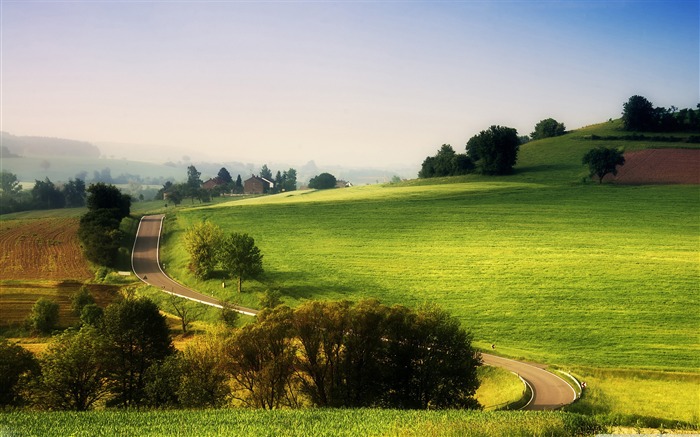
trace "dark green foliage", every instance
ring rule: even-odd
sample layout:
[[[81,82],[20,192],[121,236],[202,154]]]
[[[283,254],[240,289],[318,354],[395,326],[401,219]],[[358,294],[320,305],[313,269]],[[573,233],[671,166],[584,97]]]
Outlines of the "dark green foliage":
[[[221,179],[224,183],[229,184],[231,184],[233,181],[232,177],[229,172],[225,167],[222,167],[219,171],[217,175],[217,177]]]
[[[558,136],[563,135],[566,130],[564,124],[558,122],[552,118],[548,118],[543,120],[542,120],[536,124],[535,129],[530,135],[531,139],[535,140]]]
[[[461,175],[471,173],[474,169],[474,162],[465,154],[456,154],[452,147],[448,144],[443,144],[436,155],[425,159],[419,172],[419,178],[425,178]]]
[[[33,354],[20,346],[16,344],[11,344],[5,338],[0,338],[0,407],[5,406],[19,406],[25,403],[26,399],[22,392],[22,387],[27,380],[35,378],[39,370],[39,365]]]
[[[228,365],[222,339],[212,337],[191,343],[187,346],[181,355],[180,365],[181,377],[177,393],[180,404],[185,408],[219,408],[224,406],[230,393]]]
[[[270,181],[273,181],[272,172],[265,163],[261,168],[260,173],[260,177],[266,179]]]
[[[230,328],[235,328],[240,315],[239,313],[228,306],[224,305],[220,313],[219,318],[222,323],[226,326]]]
[[[90,303],[82,307],[80,314],[80,318],[81,324],[96,327],[100,327],[104,313],[103,309],[94,303]]]
[[[219,262],[224,270],[232,277],[238,277],[238,292],[242,292],[242,284],[243,280],[255,277],[263,272],[262,260],[263,256],[260,252],[259,248],[255,245],[254,239],[247,234],[235,233],[231,233],[223,238],[220,243],[218,255]]]
[[[234,187],[234,193],[239,194],[243,193],[243,185],[241,176],[239,174],[236,179]]]
[[[632,131],[652,131],[656,128],[654,109],[652,103],[642,96],[636,95],[630,97],[628,101],[623,104],[623,109],[622,118],[624,129]]]
[[[332,174],[326,173],[322,173],[310,179],[309,188],[316,189],[326,189],[335,188],[337,182],[336,178]]]
[[[469,140],[466,146],[468,156],[476,162],[477,167],[482,174],[493,175],[499,175],[511,173],[516,162],[520,144],[516,129],[495,125],[486,130],[481,132]]]
[[[681,109],[680,111],[675,107],[668,108],[660,107],[654,107],[650,101],[643,97],[638,95],[633,95],[627,102],[623,104],[623,109],[622,118],[624,129],[630,131],[652,131],[662,132],[695,131],[700,130],[700,111],[690,108]]]
[[[144,390],[145,397],[144,404],[149,407],[162,408],[175,408],[180,406],[180,401],[178,395],[178,391],[181,384],[183,369],[183,361],[181,353],[176,352],[166,357],[163,361],[157,362],[150,366],[146,372],[145,377],[146,382]]]
[[[33,330],[43,334],[49,334],[57,326],[59,318],[59,307],[57,303],[49,299],[42,297],[36,301],[32,308],[31,312],[28,319],[29,324]]]
[[[88,194],[86,205],[90,211],[104,210],[109,211],[113,215],[115,219],[121,221],[121,219],[130,215],[131,200],[131,196],[122,193],[116,186],[107,184],[100,182],[89,186],[87,190]]]
[[[613,148],[607,148],[602,146],[590,150],[582,157],[582,164],[588,165],[590,173],[589,172],[589,177],[596,175],[599,179],[599,183],[602,183],[602,180],[607,173],[617,174],[617,166],[624,165],[625,161],[623,154],[620,150]]]
[[[94,211],[89,211],[81,217],[78,232],[78,236],[82,245],[84,254],[89,261],[102,266],[114,266],[116,261],[122,238],[122,233],[119,228],[120,222],[114,215],[114,210],[96,210]]]
[[[80,179],[70,179],[68,183],[64,185],[63,190],[65,198],[66,207],[80,207],[85,206],[86,200],[86,191],[85,182]]]
[[[76,292],[72,294],[70,298],[71,304],[71,308],[74,314],[80,316],[82,310],[86,305],[96,303],[86,286],[81,286]]]
[[[34,207],[36,209],[50,209],[63,208],[66,204],[66,200],[62,192],[47,178],[43,181],[36,180],[34,186],[31,191]]]
[[[138,299],[126,299],[122,301],[108,306],[103,317],[103,329],[110,345],[111,378],[114,382],[113,391],[115,395],[113,404],[125,407],[139,406],[143,401],[145,394],[145,373],[149,367],[164,360],[168,356],[172,354],[174,350],[165,317],[161,315],[156,304],[145,298]]]
[[[108,395],[109,389],[107,378],[109,374],[108,343],[104,336],[90,326],[85,326],[77,332],[70,330],[54,338],[41,360],[41,366],[42,374],[40,386],[39,402],[46,408],[51,409],[84,411],[89,409],[98,401]]]

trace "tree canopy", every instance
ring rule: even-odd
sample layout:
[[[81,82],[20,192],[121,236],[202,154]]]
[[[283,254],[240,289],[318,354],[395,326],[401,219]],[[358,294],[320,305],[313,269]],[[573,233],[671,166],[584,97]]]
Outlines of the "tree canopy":
[[[214,270],[218,262],[217,252],[223,236],[222,230],[216,225],[209,221],[205,221],[196,223],[186,231],[184,238],[185,247],[190,256],[190,262],[189,267],[197,278],[204,279],[208,278]]]
[[[530,135],[531,139],[535,140],[558,136],[563,135],[566,130],[564,124],[559,122],[552,118],[548,118],[543,120],[542,120],[535,125],[535,129]]]
[[[243,233],[232,233],[223,237],[218,248],[218,258],[224,270],[233,277],[237,277],[238,281],[238,292],[242,292],[242,284],[243,280],[254,277],[263,272],[262,260],[263,256],[260,252],[259,248],[255,245],[254,239],[247,234]]]
[[[473,136],[467,143],[466,147],[468,156],[476,162],[477,167],[482,174],[494,175],[498,175],[511,173],[516,162],[520,144],[516,129],[502,126],[493,125],[489,129],[482,131],[477,135]]]
[[[582,157],[582,164],[588,165],[590,171],[589,176],[591,177],[595,175],[599,178],[599,183],[602,183],[602,179],[609,173],[616,175],[617,173],[617,166],[624,165],[625,161],[622,151],[614,148],[607,148],[602,146],[590,150]]]
[[[336,177],[329,173],[322,173],[310,179],[309,188],[316,189],[326,189],[335,188],[337,183]]]
[[[423,163],[419,174],[419,178],[425,178],[449,176],[467,174],[473,171],[474,167],[473,161],[465,154],[457,154],[450,144],[443,144],[435,156],[426,158]]]

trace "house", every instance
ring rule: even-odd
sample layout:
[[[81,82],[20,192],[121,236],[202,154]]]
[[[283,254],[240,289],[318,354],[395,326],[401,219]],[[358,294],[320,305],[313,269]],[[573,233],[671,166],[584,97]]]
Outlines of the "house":
[[[219,177],[215,177],[210,179],[203,183],[201,187],[204,189],[208,190],[212,190],[217,187],[221,186],[225,184],[224,180]]]
[[[270,192],[274,187],[274,182],[268,180],[254,175],[252,177],[244,181],[244,194],[262,194]]]
[[[353,184],[344,180],[338,180],[337,179],[335,188],[341,188],[352,187],[353,185]]]

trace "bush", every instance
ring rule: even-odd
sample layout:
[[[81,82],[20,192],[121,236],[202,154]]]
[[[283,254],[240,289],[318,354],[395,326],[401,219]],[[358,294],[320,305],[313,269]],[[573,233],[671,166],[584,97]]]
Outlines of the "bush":
[[[32,329],[43,334],[49,334],[57,325],[59,318],[59,305],[55,302],[46,298],[40,298],[35,303],[28,319],[29,324]]]

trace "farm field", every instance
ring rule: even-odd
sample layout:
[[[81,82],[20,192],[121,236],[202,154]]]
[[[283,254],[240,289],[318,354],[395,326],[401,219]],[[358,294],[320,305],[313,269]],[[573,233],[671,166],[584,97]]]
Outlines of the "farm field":
[[[83,257],[77,236],[78,218],[52,218],[17,220],[0,220],[0,253],[2,268],[0,272],[0,280],[12,279],[17,280],[25,279],[32,280],[40,279],[51,280],[83,280],[93,277],[88,264]]]
[[[82,435],[88,428],[91,435],[181,436],[186,435],[209,436],[233,435],[240,436],[334,436],[432,436],[512,436],[539,435],[568,437],[574,435],[591,435],[606,430],[592,418],[564,412],[481,412],[453,410],[441,411],[411,411],[354,409],[258,410],[235,409],[230,410],[178,411],[107,411],[85,413],[67,412],[24,412],[0,413],[0,433],[4,436],[51,436]]]

